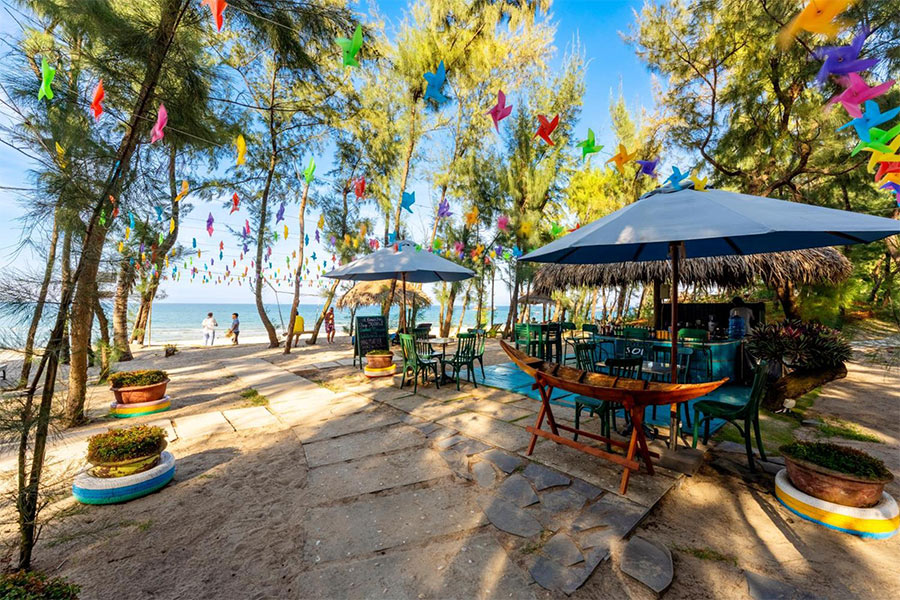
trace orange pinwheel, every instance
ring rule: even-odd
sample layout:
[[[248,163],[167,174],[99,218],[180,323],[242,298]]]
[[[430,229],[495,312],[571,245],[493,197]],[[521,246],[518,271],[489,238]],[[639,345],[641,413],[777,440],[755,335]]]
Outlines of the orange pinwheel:
[[[618,153],[611,158],[606,163],[614,162],[618,171],[623,174],[625,174],[623,168],[625,164],[632,161],[637,154],[637,150],[633,153],[629,154],[627,150],[623,144],[619,144],[618,149]]]
[[[829,38],[835,37],[839,31],[839,24],[833,21],[837,16],[857,0],[811,0],[808,5],[781,30],[778,37],[778,44],[782,49],[787,48],[800,30],[821,34]]]
[[[102,79],[100,79],[94,93],[92,103],[90,104],[95,120],[99,120],[99,119],[103,112],[103,108],[102,103],[105,97],[105,93]]]

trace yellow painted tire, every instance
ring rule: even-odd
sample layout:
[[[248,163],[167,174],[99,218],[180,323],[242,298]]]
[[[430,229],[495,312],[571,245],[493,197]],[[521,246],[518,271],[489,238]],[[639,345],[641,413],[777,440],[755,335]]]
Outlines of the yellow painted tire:
[[[364,374],[368,377],[372,378],[393,376],[396,372],[396,365],[392,364],[391,366],[380,368],[374,368],[366,366],[364,369]]]
[[[170,398],[168,395],[158,400],[146,402],[125,404],[113,402],[110,405],[110,415],[119,418],[128,418],[142,416],[162,412],[169,409],[171,405]]]
[[[786,469],[782,469],[776,476],[775,481],[776,496],[780,503],[793,513],[805,519],[835,530],[866,538],[885,539],[894,536],[900,527],[900,510],[895,500],[885,492],[882,496],[882,500],[875,506],[870,508],[858,508],[841,505],[809,496],[792,485],[787,475]]]

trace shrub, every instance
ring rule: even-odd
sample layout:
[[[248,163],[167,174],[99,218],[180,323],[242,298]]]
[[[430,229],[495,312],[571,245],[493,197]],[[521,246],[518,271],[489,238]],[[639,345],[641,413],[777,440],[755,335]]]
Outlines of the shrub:
[[[793,458],[806,461],[828,469],[865,479],[877,480],[892,479],[893,476],[882,461],[862,451],[852,448],[824,442],[809,442],[798,441],[780,447],[781,454]]]
[[[119,372],[111,374],[109,377],[110,384],[115,388],[152,385],[166,381],[168,378],[166,371],[156,370],[139,370],[137,371]]]
[[[378,356],[394,355],[393,354],[393,352],[389,350],[372,350],[367,353],[367,355]]]
[[[164,347],[164,356],[169,357],[174,355],[178,353],[177,345],[171,344],[166,344]]]
[[[850,343],[838,332],[818,323],[807,323],[797,320],[792,320],[780,323],[764,325],[756,328],[747,338],[747,349],[757,358],[784,364],[790,368],[804,370],[814,370],[839,366],[851,357]]]
[[[64,577],[50,577],[35,571],[19,571],[0,576],[0,598],[11,600],[77,600],[80,592],[79,586],[68,582]]]
[[[148,456],[159,453],[163,448],[166,438],[166,432],[161,427],[140,425],[122,429],[110,429],[108,432],[91,436],[88,445],[88,460],[95,463],[104,462],[112,462]]]

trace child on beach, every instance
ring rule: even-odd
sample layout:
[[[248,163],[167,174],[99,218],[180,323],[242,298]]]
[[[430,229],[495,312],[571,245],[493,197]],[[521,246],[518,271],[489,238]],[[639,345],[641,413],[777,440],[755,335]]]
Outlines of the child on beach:
[[[231,335],[232,342],[233,346],[238,344],[238,340],[240,324],[238,316],[238,313],[232,313],[232,322],[229,331]]]
[[[204,346],[210,346],[214,345],[215,333],[215,329],[218,325],[214,317],[212,312],[209,312],[206,319],[203,320],[202,327],[204,334]]]
[[[334,312],[333,307],[329,307],[328,311],[326,313],[325,318],[325,322],[326,338],[328,343],[333,343],[335,335]]]

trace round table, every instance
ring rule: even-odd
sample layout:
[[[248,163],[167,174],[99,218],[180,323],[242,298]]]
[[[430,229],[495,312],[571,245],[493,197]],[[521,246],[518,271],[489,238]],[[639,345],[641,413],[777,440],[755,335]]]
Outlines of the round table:
[[[443,359],[446,355],[446,348],[448,345],[457,343],[457,338],[447,337],[446,338],[440,337],[434,337],[427,340],[428,343],[432,345],[440,345],[441,347],[440,359],[441,365],[441,383],[454,383],[454,379],[446,375]]]

